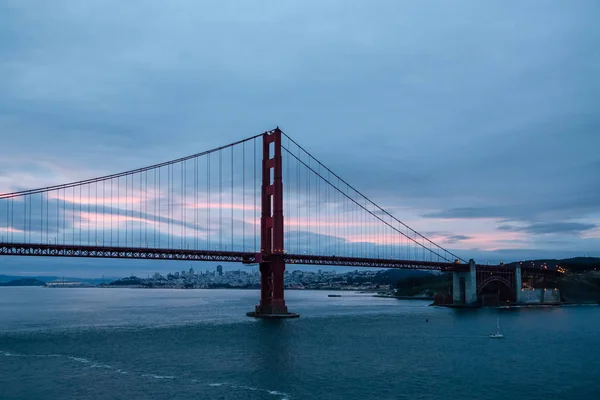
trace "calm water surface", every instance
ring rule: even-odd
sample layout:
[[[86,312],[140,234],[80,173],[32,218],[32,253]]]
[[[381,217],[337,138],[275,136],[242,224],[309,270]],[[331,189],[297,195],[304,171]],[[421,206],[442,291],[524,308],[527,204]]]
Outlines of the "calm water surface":
[[[173,290],[0,288],[0,400],[59,399],[171,399],[347,399],[592,399],[600,398],[600,307],[460,311],[429,307],[423,302],[373,298],[362,295],[327,298],[327,292],[287,291],[288,307],[301,314],[301,319],[281,321],[254,320],[245,316],[258,298],[258,291],[216,290]],[[499,315],[506,339],[493,341],[486,336],[494,330]]]

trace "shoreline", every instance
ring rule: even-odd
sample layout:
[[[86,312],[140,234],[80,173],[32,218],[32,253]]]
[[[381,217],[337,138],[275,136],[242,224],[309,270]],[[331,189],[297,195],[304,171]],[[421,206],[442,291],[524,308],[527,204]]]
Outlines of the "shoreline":
[[[403,300],[416,300],[429,301],[433,301],[435,297],[423,296],[399,296],[380,294],[375,294],[377,295],[373,295],[373,297],[384,298],[389,298]]]
[[[48,286],[49,285],[44,286],[40,285],[35,287],[53,288],[74,288],[117,289],[125,288],[132,289],[147,289],[151,290],[156,289],[161,290],[166,289],[189,290],[214,290],[218,289],[235,290],[260,290],[260,287],[204,287],[206,288],[184,287],[180,286],[176,287],[160,286],[152,287],[137,285],[68,285],[55,284]],[[354,292],[368,294],[377,293],[377,289],[360,289],[356,288],[352,289],[339,289],[317,288],[287,288],[286,286],[285,291],[302,291],[307,290],[327,292]],[[389,297],[385,295],[374,295],[377,297]],[[35,286],[27,286],[23,285],[18,287],[33,287]]]
[[[600,306],[600,303],[568,303],[564,302],[562,303],[551,303],[529,304],[516,304],[505,306],[490,306],[468,305],[437,304],[432,304],[429,306],[455,309],[506,309],[529,308],[551,308],[558,307],[581,306]]]

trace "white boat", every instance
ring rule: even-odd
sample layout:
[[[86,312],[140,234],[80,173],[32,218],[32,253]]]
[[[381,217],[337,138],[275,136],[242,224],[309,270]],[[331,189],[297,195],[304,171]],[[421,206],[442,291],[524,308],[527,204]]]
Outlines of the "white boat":
[[[499,320],[499,318],[497,318],[497,332],[489,335],[490,338],[504,338],[504,336],[501,332]]]

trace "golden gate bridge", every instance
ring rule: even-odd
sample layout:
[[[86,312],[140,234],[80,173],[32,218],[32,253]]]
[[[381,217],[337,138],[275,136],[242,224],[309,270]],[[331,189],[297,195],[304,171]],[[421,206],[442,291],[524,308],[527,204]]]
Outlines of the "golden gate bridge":
[[[517,301],[521,271],[508,271],[501,266],[477,266],[472,260],[468,262],[411,228],[371,200],[327,167],[280,129],[277,128],[221,147],[155,165],[96,178],[41,188],[0,194],[0,255],[21,256],[116,258],[232,262],[260,265],[261,283],[260,303],[249,315],[261,317],[294,317],[298,315],[287,311],[284,297],[284,273],[286,264],[322,265],[385,268],[400,268],[451,271],[455,274],[455,302],[472,303],[481,289],[477,282],[477,273],[485,272],[486,282],[495,280],[511,286]]]

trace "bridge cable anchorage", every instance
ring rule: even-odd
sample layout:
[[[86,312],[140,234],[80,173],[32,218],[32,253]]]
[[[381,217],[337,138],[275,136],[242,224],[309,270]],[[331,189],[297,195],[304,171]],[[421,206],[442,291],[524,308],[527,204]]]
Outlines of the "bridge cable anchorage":
[[[465,260],[453,253],[437,244],[418,232],[414,230],[375,203],[323,164],[284,132],[281,133],[292,142],[295,146],[309,157],[315,161],[331,174],[338,179],[338,182],[342,182],[373,206],[377,212],[382,213],[401,225],[407,229],[407,234],[409,231],[415,234],[415,239],[410,238],[415,243],[422,247],[426,247],[416,240],[419,237],[443,252],[462,262],[467,263]],[[312,172],[331,185],[339,192],[339,189],[328,180],[324,178],[324,176],[318,173],[298,157],[293,154],[288,148],[282,147],[287,153],[312,171]],[[441,255],[436,250],[435,254],[448,261],[455,261]],[[360,207],[366,211],[373,215],[375,214],[364,207]],[[383,222],[387,225],[391,227],[391,224]],[[403,233],[394,228],[399,233],[403,234]],[[360,203],[354,202],[356,204],[360,206]]]

